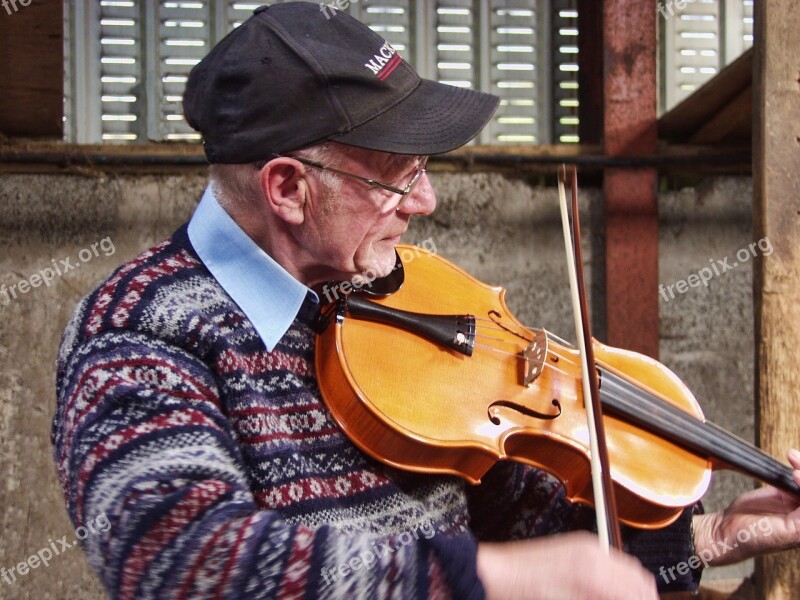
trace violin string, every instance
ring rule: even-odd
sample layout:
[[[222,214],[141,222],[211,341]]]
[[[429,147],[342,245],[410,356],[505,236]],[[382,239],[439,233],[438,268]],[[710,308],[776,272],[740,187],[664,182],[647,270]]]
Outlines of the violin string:
[[[473,344],[475,347],[493,351],[502,354],[506,356],[510,356],[519,359],[525,359],[520,354],[501,349],[491,345],[484,344],[478,343]]]
[[[519,336],[512,339],[508,338],[501,338],[483,333],[484,331],[488,331],[509,334],[509,331],[500,327],[495,327],[480,325],[476,330],[474,337],[486,340],[492,340],[507,344],[518,345],[520,342]],[[516,354],[521,357],[521,348]],[[485,321],[489,321],[486,319],[479,319]]]
[[[512,340],[495,337],[480,333],[476,333],[474,337],[483,339],[488,340],[493,340],[508,344],[518,344],[519,340]]]
[[[517,331],[512,330],[517,325],[506,325],[499,321],[482,317],[477,317],[473,316],[474,320],[492,324],[494,326],[481,326],[481,328],[490,329],[494,331],[499,331],[512,334],[530,343],[533,342],[534,338],[529,338]],[[548,339],[552,339],[557,343],[568,348],[574,349],[575,345],[570,342],[551,332],[546,330],[523,325],[522,330],[529,334],[533,331],[544,331]]]
[[[680,436],[672,442],[684,447],[684,443],[693,443],[713,457],[718,457],[741,470],[763,480],[773,477],[779,480],[788,476],[788,468],[756,447],[711,423],[690,414],[664,400],[609,372],[604,372],[604,390],[600,393],[608,403],[628,418],[652,425],[657,435],[661,436],[668,431]]]
[[[488,350],[508,356],[512,356],[518,360],[526,360],[521,350],[514,352],[506,350],[487,344],[475,343],[476,347]],[[476,332],[475,337],[484,340],[490,340],[497,341],[508,344],[518,344],[519,340],[507,340],[491,336]],[[543,363],[545,367],[552,369],[561,374],[570,375],[563,369],[548,362]],[[560,355],[560,359],[573,366],[577,364],[572,360]],[[485,328],[494,330],[494,328],[481,326],[480,331]]]
[[[549,362],[545,362],[544,367],[554,370],[556,372],[569,377],[574,375],[570,373],[556,365],[552,364]],[[569,363],[572,364],[574,363]]]
[[[495,326],[480,325],[481,328],[489,330],[494,331],[500,332],[508,334],[516,335],[518,341],[522,339],[529,342],[533,341],[532,339],[524,338],[512,332],[509,332],[509,330],[501,327]]]
[[[499,327],[497,322],[490,319],[475,317],[476,320],[492,323],[495,327],[482,325],[481,329],[510,333],[531,343],[534,339],[529,339],[516,332],[512,331],[510,327]],[[559,336],[547,330],[540,330],[544,331],[548,340],[552,340],[561,345],[568,348],[573,349],[575,348],[574,344],[570,343]]]
[[[530,329],[526,329],[515,324],[511,325],[508,325],[498,319],[488,319],[484,317],[472,317],[477,321],[489,322],[499,329],[511,334],[524,340],[529,343],[533,341],[533,337],[529,337],[531,333]],[[523,332],[519,332],[521,328]]]
[[[716,432],[708,430],[710,425],[686,413],[644,390],[604,369],[601,393],[605,404],[632,415],[638,415],[642,422],[658,423],[662,428],[671,420],[672,429],[686,432],[690,438],[700,439]],[[743,469],[761,479],[766,479],[770,476],[779,481],[788,477],[788,468],[756,448],[747,445],[727,434],[727,436],[715,435],[714,444],[720,447],[710,456],[720,456],[735,464],[734,459],[738,458],[738,465],[753,465],[751,469]],[[508,352],[495,347],[481,344],[475,346],[519,359],[525,359],[521,354]],[[574,375],[547,361],[544,366],[569,376]],[[559,354],[560,360],[575,366],[576,362]],[[652,419],[655,414],[658,418]]]
[[[480,343],[475,343],[474,346],[482,349],[491,351],[505,356],[512,357],[518,360],[525,360],[524,356],[518,353],[503,350],[494,346]],[[573,375],[557,366],[549,363],[544,363],[544,367],[548,368],[568,377]]]
[[[479,325],[480,327],[493,330],[494,331],[502,331],[506,333],[509,333],[507,329],[506,329],[496,326]]]
[[[496,347],[492,345],[479,343],[475,342],[474,347],[487,350],[523,361],[527,359],[519,352],[513,352]],[[557,366],[547,362],[544,363],[544,367],[551,369],[563,375],[570,376],[571,374]],[[566,360],[570,364],[574,364],[572,361]],[[493,340],[497,338],[489,338]]]
[[[661,420],[665,420],[666,414],[672,413],[673,428],[693,433],[692,437],[701,438],[709,435],[707,424],[672,406],[635,385],[604,370],[603,383],[601,394],[604,398],[604,403],[609,402],[618,409],[637,412],[645,422],[653,420],[645,417],[655,414],[659,415]],[[786,477],[787,467],[776,461],[756,448],[747,447],[738,440],[729,440],[718,435],[715,443],[721,447],[716,455],[726,457],[722,450],[726,450],[728,460],[738,457],[740,461],[747,461],[760,467],[762,473],[755,475],[763,479],[767,473],[777,478]],[[491,345],[476,343],[476,347],[521,360],[526,360],[521,351],[511,352]],[[568,376],[573,375],[547,360],[543,366]],[[496,338],[482,334],[476,334],[477,337],[508,343],[519,343],[519,341]],[[577,366],[576,362],[567,356],[559,354],[559,363]]]

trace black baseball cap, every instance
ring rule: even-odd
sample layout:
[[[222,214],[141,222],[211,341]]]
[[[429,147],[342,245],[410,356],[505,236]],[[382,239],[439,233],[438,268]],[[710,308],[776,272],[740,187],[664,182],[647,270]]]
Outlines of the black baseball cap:
[[[202,134],[207,160],[212,163],[248,163],[329,140],[363,148],[401,154],[435,154],[449,151],[467,143],[487,124],[500,99],[492,95],[423,79],[381,36],[348,14],[331,9],[322,11],[319,4],[295,2],[257,8],[252,16],[221,40],[190,73],[184,95],[184,113],[189,124]]]

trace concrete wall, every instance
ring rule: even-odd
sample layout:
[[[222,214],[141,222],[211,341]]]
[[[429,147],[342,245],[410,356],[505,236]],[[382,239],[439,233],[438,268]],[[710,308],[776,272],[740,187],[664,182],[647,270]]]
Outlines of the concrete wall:
[[[75,268],[46,286],[33,287],[8,303],[0,292],[0,506],[3,512],[0,534],[0,567],[10,568],[64,535],[74,539],[55,474],[49,437],[54,401],[54,362],[61,332],[77,300],[114,267],[163,238],[189,217],[205,183],[202,175],[149,175],[108,177],[0,175],[0,285],[10,286],[69,257]],[[525,323],[571,337],[573,328],[566,288],[566,278],[555,190],[530,186],[524,179],[485,173],[462,175],[435,173],[431,177],[439,195],[439,208],[431,218],[415,222],[405,240],[413,243],[430,238],[441,253],[485,281],[506,286],[510,309]],[[753,358],[751,260],[699,287],[661,303],[662,360],[679,374],[700,399],[709,418],[752,440]],[[711,178],[695,189],[660,194],[662,220],[660,281],[669,284],[685,278],[717,259],[732,258],[751,241],[750,224],[751,185],[749,179]],[[102,590],[88,570],[81,550],[72,548],[10,584],[0,578],[0,599],[103,598]],[[740,476],[718,476],[706,505],[713,511],[752,483]],[[597,190],[583,190],[584,208],[600,198]],[[585,209],[582,223],[589,232],[599,232]],[[585,258],[592,262],[591,246],[587,243]]]

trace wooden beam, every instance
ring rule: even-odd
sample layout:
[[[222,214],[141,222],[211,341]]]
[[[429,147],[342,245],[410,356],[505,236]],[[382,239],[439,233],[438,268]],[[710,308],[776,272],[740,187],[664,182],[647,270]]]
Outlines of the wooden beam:
[[[721,111],[735,98],[752,85],[753,69],[753,49],[751,48],[722,70],[710,80],[659,119],[658,124],[658,133],[660,138],[671,141],[684,141]]]
[[[529,146],[466,146],[449,153],[432,157],[429,163],[429,171],[499,171],[511,173],[555,174],[559,165],[565,162],[577,164],[582,174],[598,173],[607,168],[639,169],[643,167],[655,167],[664,172],[690,174],[749,174],[752,166],[750,146],[727,146],[723,149],[712,146],[662,146],[652,155],[611,156],[604,154],[601,145],[561,144],[552,146],[543,145]],[[84,145],[55,142],[14,140],[9,143],[0,142],[0,173],[56,173],[71,172],[88,175],[111,172],[143,173],[207,167],[200,143],[107,144]]]
[[[9,0],[0,6],[0,91],[0,133],[11,136],[62,138],[63,124],[64,40],[63,36],[64,18],[64,2],[48,0]]]
[[[754,297],[756,353],[756,429],[760,445],[770,454],[783,457],[789,448],[799,446],[800,416],[800,345],[800,220],[800,126],[797,119],[797,108],[800,104],[800,28],[793,25],[797,22],[797,0],[770,0],[756,3],[755,35],[756,47],[754,82],[754,197],[753,226],[755,239],[768,238],[773,251],[767,256],[762,255],[754,264]],[[800,549],[758,559],[756,568],[757,586],[764,599],[775,600],[796,599],[800,584]]]
[[[656,168],[623,169],[606,169],[604,178],[606,263],[606,334],[609,345],[635,350],[657,359],[659,346],[658,281],[658,220],[656,200]],[[606,0],[603,4],[604,42],[604,148],[609,156],[652,154],[657,150],[656,67],[657,14],[651,0]]]
[[[750,143],[752,136],[752,85],[748,85],[741,92],[697,130],[689,139],[689,143],[706,144]]]

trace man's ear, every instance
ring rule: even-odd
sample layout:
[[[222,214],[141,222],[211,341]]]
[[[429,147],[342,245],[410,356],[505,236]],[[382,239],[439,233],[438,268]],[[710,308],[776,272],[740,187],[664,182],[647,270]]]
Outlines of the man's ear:
[[[304,220],[304,210],[310,190],[307,182],[303,175],[304,171],[301,163],[288,157],[279,157],[268,162],[260,171],[260,184],[269,209],[280,218],[289,224],[294,225],[302,224]]]

